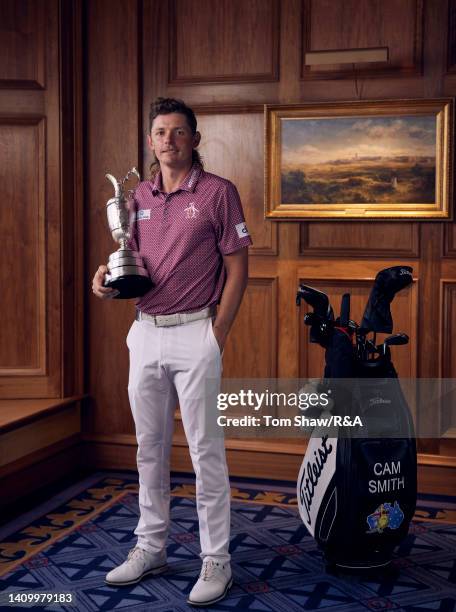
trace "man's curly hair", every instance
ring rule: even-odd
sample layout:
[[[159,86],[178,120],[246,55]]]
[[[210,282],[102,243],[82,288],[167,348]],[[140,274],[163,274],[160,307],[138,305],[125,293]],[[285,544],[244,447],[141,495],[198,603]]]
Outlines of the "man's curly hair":
[[[151,133],[153,122],[156,117],[160,115],[164,115],[172,113],[179,113],[185,115],[188,124],[194,136],[197,130],[197,120],[193,110],[189,107],[180,99],[159,97],[150,105],[149,122],[149,134]],[[154,159],[150,167],[150,179],[153,180],[160,169],[160,164],[154,154]],[[197,164],[201,167],[203,167],[203,162],[199,153],[196,149],[192,149],[192,162]]]

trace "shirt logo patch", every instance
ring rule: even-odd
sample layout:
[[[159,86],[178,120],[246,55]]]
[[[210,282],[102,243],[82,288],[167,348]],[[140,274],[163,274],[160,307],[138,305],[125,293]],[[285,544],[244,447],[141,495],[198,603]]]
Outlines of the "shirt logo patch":
[[[249,233],[245,222],[244,222],[237,224],[235,227],[236,230],[239,238],[241,238],[249,236]]]
[[[188,207],[183,210],[186,214],[186,218],[190,219],[191,218],[196,218],[199,213],[199,210],[195,207],[195,203],[191,202]]]
[[[136,220],[138,221],[150,219],[151,210],[149,209],[140,209],[142,210],[138,210],[136,214]]]

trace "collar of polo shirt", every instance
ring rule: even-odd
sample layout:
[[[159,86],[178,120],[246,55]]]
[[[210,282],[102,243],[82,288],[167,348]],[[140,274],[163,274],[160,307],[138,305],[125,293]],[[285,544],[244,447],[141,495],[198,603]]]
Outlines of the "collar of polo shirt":
[[[174,191],[185,190],[183,191],[194,192],[196,185],[202,169],[199,165],[193,164],[189,172],[178,188]],[[152,191],[155,196],[158,192],[163,192],[162,177],[161,170],[157,174],[153,183]]]

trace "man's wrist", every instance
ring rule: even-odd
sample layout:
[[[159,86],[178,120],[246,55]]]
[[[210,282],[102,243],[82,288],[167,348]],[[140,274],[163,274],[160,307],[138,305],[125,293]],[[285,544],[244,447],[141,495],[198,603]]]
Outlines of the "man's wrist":
[[[216,321],[215,321],[213,325],[213,329],[218,331],[219,333],[224,335],[225,336],[228,334],[229,330],[229,326],[223,324]]]
[[[217,323],[214,323],[213,328],[213,332],[216,339],[219,345],[220,350],[223,351],[227,338],[228,332],[227,327]]]

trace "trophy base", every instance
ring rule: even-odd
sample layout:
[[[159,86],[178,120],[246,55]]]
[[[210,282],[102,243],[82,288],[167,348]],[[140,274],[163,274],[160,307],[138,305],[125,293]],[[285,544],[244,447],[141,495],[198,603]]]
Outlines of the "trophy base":
[[[151,279],[147,276],[128,274],[129,275],[120,276],[112,279],[104,283],[105,287],[116,289],[120,293],[113,299],[130,299],[138,297],[141,297],[147,293],[153,286]]]

